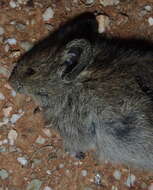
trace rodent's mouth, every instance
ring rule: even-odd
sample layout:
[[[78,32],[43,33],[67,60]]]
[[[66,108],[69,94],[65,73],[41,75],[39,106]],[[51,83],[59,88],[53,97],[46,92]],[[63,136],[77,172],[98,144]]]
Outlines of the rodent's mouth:
[[[16,92],[21,93],[25,93],[25,91],[22,84],[19,80],[14,80],[16,79],[13,80],[10,76],[9,82],[10,84]]]

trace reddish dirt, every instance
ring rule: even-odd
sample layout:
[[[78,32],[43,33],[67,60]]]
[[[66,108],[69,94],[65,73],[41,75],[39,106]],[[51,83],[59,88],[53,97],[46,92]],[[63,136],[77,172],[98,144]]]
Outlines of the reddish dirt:
[[[9,86],[7,80],[10,73],[18,59],[26,50],[21,47],[22,42],[29,42],[33,44],[43,38],[69,18],[84,11],[96,11],[107,14],[110,19],[110,24],[107,33],[111,35],[125,37],[127,38],[132,37],[143,38],[153,40],[153,22],[151,26],[147,20],[153,17],[153,0],[120,0],[118,5],[102,7],[99,0],[95,0],[95,2],[89,6],[84,5],[85,0],[57,0],[28,0],[0,0],[0,27],[4,28],[4,33],[0,31],[0,190],[34,190],[38,189],[43,190],[109,190],[124,190],[128,189],[135,190],[145,189],[153,190],[153,173],[149,173],[138,170],[130,169],[122,165],[113,165],[109,163],[99,163],[93,159],[91,152],[86,154],[85,159],[81,160],[76,159],[64,152],[61,138],[56,132],[47,128],[44,123],[41,111],[35,111],[37,105],[31,98],[24,95],[16,94]],[[44,21],[42,16],[47,7],[51,7],[54,11],[54,17],[47,21]],[[42,184],[39,188],[30,187],[28,186],[34,179],[38,179]],[[9,138],[10,131],[15,131],[16,135],[12,144]],[[125,184],[129,175],[133,175],[137,179],[131,178],[131,187]],[[113,174],[115,170],[120,171],[121,175],[119,180],[115,179]],[[16,122],[12,123],[13,114],[17,114],[21,116]],[[6,41],[11,38],[16,39],[16,43],[11,45]],[[19,162],[20,156],[26,160],[26,164]],[[9,5],[12,1],[18,6],[13,8]],[[1,173],[3,170],[8,174],[3,178]],[[152,10],[145,10],[146,5],[150,6]],[[4,74],[1,74],[1,68],[5,69]],[[6,113],[7,108],[10,108],[10,112]],[[22,24],[17,27],[18,23]]]

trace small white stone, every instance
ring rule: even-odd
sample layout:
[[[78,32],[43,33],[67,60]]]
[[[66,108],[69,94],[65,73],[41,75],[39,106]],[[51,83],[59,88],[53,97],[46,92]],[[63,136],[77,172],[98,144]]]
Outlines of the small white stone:
[[[5,139],[1,142],[4,144],[8,144],[8,139]]]
[[[28,162],[26,158],[22,157],[18,157],[17,159],[20,164],[23,165],[27,165]]]
[[[85,2],[85,5],[90,5],[94,3],[96,1],[94,0],[85,0],[84,4]]]
[[[10,121],[12,124],[16,123],[16,121],[22,117],[23,113],[21,114],[13,114],[11,118],[10,117]]]
[[[15,38],[9,38],[4,42],[9,44],[12,45],[16,45],[17,42]]]
[[[82,176],[85,176],[83,177],[87,176],[87,170],[82,170],[81,172]]]
[[[8,52],[10,48],[10,47],[7,43],[4,48],[6,53],[7,52]]]
[[[43,20],[46,21],[51,20],[49,19],[53,18],[54,14],[54,12],[52,8],[50,7],[48,7],[43,14]]]
[[[4,34],[5,31],[3,27],[0,26],[0,35]]]
[[[116,180],[120,180],[121,176],[121,172],[119,170],[115,170],[113,174],[113,175]]]
[[[12,107],[10,106],[11,107],[4,108],[3,111],[5,117],[8,117],[9,116],[11,111],[12,111]]]
[[[43,190],[53,190],[51,187],[47,186],[43,188],[45,189]]]
[[[10,24],[15,25],[16,23],[16,21],[11,21]]]
[[[102,176],[98,173],[97,173],[94,178],[94,182],[96,185],[100,185],[102,180],[101,177]]]
[[[8,137],[10,145],[14,145],[15,140],[16,140],[18,135],[16,131],[16,130],[11,129],[8,134]]]
[[[152,26],[153,24],[153,17],[149,17],[148,20],[150,26]]]
[[[0,170],[0,177],[3,181],[4,180],[7,178],[8,178],[9,174],[7,170],[1,169]]]
[[[18,51],[13,51],[10,55],[10,57],[12,57],[15,58],[13,57],[18,58],[21,54],[21,52],[17,50]]]
[[[113,185],[111,189],[112,190],[118,190],[118,188],[117,187]]]
[[[100,3],[104,6],[110,6],[119,4],[120,1],[118,0],[100,0]]]
[[[102,15],[97,16],[96,18],[98,22],[98,32],[101,33],[105,32],[105,30],[109,27],[110,21],[108,16]]]
[[[59,167],[60,168],[64,168],[64,164],[60,164]]]
[[[16,91],[15,90],[11,90],[11,94],[14,98],[16,95]]]
[[[152,9],[153,8],[149,5],[147,5],[143,8],[147,11],[150,12]]]
[[[16,8],[17,6],[17,4],[12,0],[9,2],[10,7],[12,8]]]
[[[51,131],[48,129],[43,129],[43,133],[44,132],[46,136],[51,137]]]
[[[46,172],[49,176],[50,175],[52,174],[51,170],[47,170]]]
[[[36,138],[36,143],[40,144],[44,144],[46,140],[46,139],[40,136],[38,136],[37,140]]]
[[[0,100],[4,100],[5,98],[5,97],[0,91]]]
[[[127,185],[129,187],[133,186],[136,180],[136,177],[132,174],[130,175],[129,175],[126,182],[125,181],[125,185]]]
[[[18,113],[22,114],[24,112],[22,111],[24,110],[20,109],[19,108]]]

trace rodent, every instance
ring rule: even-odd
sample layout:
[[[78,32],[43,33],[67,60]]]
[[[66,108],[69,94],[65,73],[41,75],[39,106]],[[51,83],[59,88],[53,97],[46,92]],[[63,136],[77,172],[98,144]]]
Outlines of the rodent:
[[[86,12],[73,18],[61,26],[48,37],[37,44],[28,52],[23,55],[12,72],[9,81],[17,92],[31,95],[39,103],[43,110],[45,119],[49,123],[53,123],[53,127],[59,132],[64,141],[65,150],[72,152],[85,152],[91,149],[95,149],[99,160],[107,160],[113,163],[122,163],[132,167],[153,170],[153,44],[147,41],[136,39],[123,39],[115,37],[109,37],[98,33],[98,24],[94,13]]]

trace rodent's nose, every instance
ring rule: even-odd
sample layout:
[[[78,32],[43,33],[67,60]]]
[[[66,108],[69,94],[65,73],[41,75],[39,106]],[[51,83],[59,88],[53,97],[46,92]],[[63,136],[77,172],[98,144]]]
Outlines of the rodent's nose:
[[[16,79],[11,75],[8,81],[9,81],[10,84],[16,92],[22,93],[23,91],[23,86],[20,81],[19,81]]]

